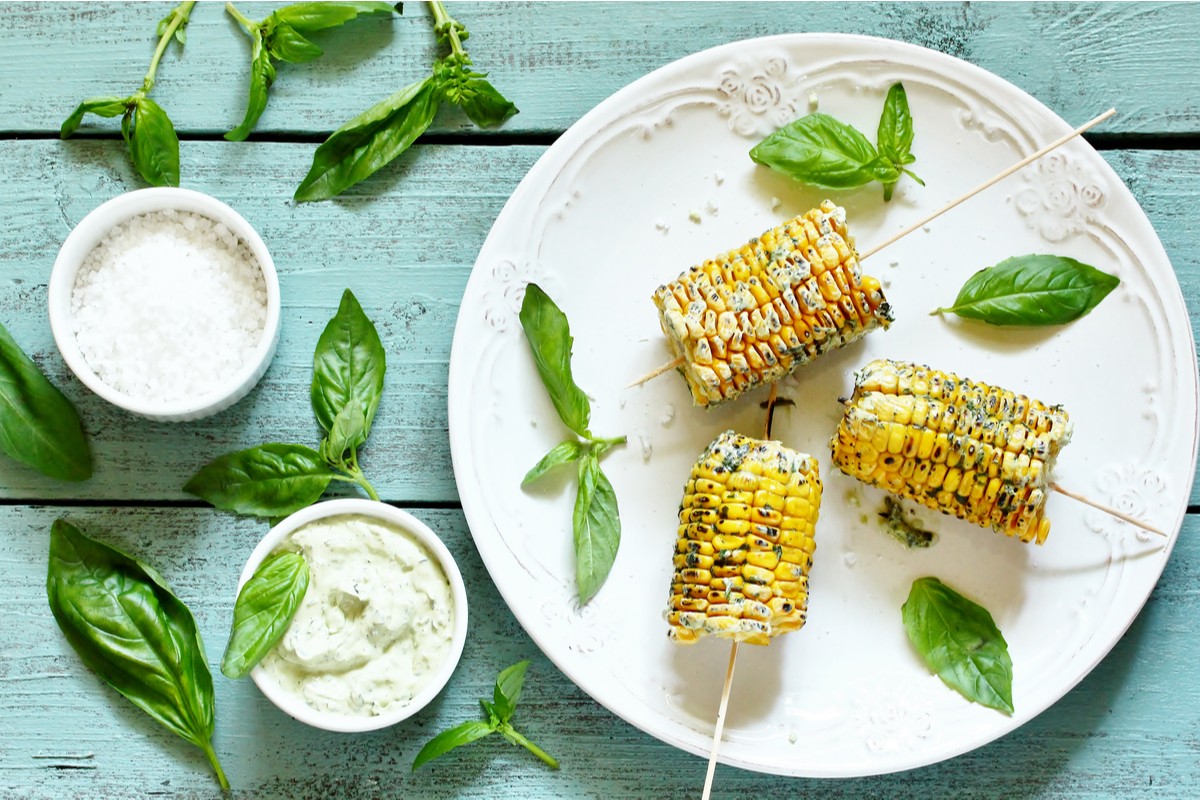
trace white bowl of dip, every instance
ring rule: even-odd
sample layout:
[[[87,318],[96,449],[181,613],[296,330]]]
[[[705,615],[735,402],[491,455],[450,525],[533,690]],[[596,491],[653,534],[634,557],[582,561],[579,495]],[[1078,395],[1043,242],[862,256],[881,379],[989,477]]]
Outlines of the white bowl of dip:
[[[289,516],[271,529],[251,554],[239,580],[238,591],[267,556],[282,549],[300,552],[308,564],[311,578],[304,599],[281,641],[251,672],[251,678],[267,698],[291,717],[314,727],[339,732],[371,731],[393,725],[420,711],[444,688],[460,659],[467,632],[467,599],[462,575],[448,549],[428,526],[408,513],[383,503],[362,499],[338,499],[315,504]]]

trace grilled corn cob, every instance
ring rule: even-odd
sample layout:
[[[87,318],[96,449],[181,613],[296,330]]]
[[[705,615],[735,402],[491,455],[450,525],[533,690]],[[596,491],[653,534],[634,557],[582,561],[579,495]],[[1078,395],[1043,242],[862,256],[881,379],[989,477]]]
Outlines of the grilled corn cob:
[[[662,326],[697,405],[708,406],[729,400],[758,385],[779,379],[821,354],[854,341],[876,327],[888,327],[893,317],[878,280],[862,274],[846,224],[844,210],[826,199],[820,207],[768,231],[742,247],[685,270],[674,282],[658,287],[653,296]]]
[[[1045,542],[1051,522],[1043,516],[1053,462],[1072,434],[1067,411],[1012,392],[911,363],[875,359],[856,374],[854,391],[832,440],[833,462],[846,474],[929,507],[1025,541]]]
[[[689,644],[708,634],[755,644],[768,644],[771,637],[801,628],[806,620],[809,571],[815,549],[814,532],[820,504],[821,486],[816,459],[787,448],[776,441],[762,441],[727,431],[711,443],[693,466],[681,505],[669,603],[664,615],[669,624],[669,637],[678,643]]]

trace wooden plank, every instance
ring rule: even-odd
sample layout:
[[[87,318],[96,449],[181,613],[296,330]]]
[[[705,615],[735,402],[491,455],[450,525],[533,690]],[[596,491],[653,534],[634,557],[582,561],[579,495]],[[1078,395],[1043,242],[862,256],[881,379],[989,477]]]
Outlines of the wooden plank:
[[[284,301],[281,341],[272,366],[255,392],[231,409],[207,420],[179,425],[146,423],[100,401],[71,375],[55,349],[45,310],[47,280],[58,248],[75,222],[101,202],[137,185],[122,146],[114,142],[20,142],[0,143],[0,156],[20,167],[0,191],[8,220],[0,228],[0,320],[78,405],[94,444],[97,476],[82,485],[59,485],[5,459],[0,459],[0,482],[7,497],[185,498],[179,487],[203,464],[224,452],[268,441],[320,442],[309,402],[313,347],[345,288],[351,288],[379,328],[388,353],[387,389],[369,442],[362,452],[363,467],[385,497],[445,502],[456,498],[446,433],[447,366],[459,299],[476,255],[497,213],[542,148],[420,148],[397,170],[345,202],[297,205],[290,202],[293,178],[312,146],[196,142],[184,151],[190,186],[217,196],[239,210],[260,231],[277,264]],[[243,178],[253,168],[254,181]]]
[[[952,4],[948,3],[850,3],[835,8],[819,3],[454,3],[451,8],[473,33],[469,46],[477,65],[522,109],[503,129],[506,133],[555,133],[563,130],[605,97],[652,70],[691,53],[731,41],[788,32],[823,31],[885,36],[925,46],[970,61],[1018,85],[1066,118],[1080,123],[1113,104],[1122,114],[1104,130],[1153,134],[1198,132],[1200,124],[1200,6],[1194,3],[1085,4],[1065,3]],[[92,95],[129,94],[140,85],[154,47],[154,23],[172,7],[170,3],[122,4],[75,1],[71,3],[6,3],[0,6],[0,84],[6,88],[6,130],[52,134],[79,101]],[[327,53],[318,64],[282,65],[258,134],[326,132],[410,82],[423,78],[436,51],[423,3],[407,3],[403,17],[355,22],[351,28],[318,36]],[[165,58],[154,95],[187,134],[220,134],[237,124],[244,113],[249,67],[249,42],[216,2],[196,7],[182,62],[175,49]],[[458,112],[442,114],[433,129],[439,133],[472,129]],[[261,19],[279,4],[238,3],[251,19]],[[117,131],[111,119],[97,129]]]
[[[14,167],[0,194],[7,221],[0,228],[0,320],[78,405],[94,442],[97,466],[95,478],[83,485],[60,485],[0,458],[0,496],[22,498],[185,499],[179,488],[196,469],[219,454],[269,440],[318,441],[308,399],[312,349],[345,288],[352,288],[379,327],[390,358],[386,392],[364,456],[364,468],[386,498],[398,501],[455,501],[456,496],[446,435],[446,366],[461,293],[475,257],[504,202],[544,149],[539,147],[473,147],[420,146],[397,166],[332,203],[294,205],[288,198],[311,144],[191,142],[183,153],[190,186],[227,201],[259,229],[273,254],[284,294],[283,335],[274,363],[259,387],[237,406],[215,417],[183,425],[147,424],[98,400],[70,375],[53,344],[45,312],[46,283],[57,249],[75,222],[105,199],[138,186],[121,143],[114,142],[13,141],[0,143],[0,159]],[[1200,244],[1193,234],[1195,186],[1200,179],[1200,151],[1126,151],[1107,155],[1145,209],[1171,257],[1189,305],[1194,331],[1200,331]],[[1193,490],[1192,503],[1200,501],[1200,485]]]
[[[505,607],[477,556],[459,512],[417,510],[454,552],[466,578],[472,623],[463,661],[441,699],[407,723],[370,735],[331,734],[307,728],[278,712],[248,681],[234,682],[217,673],[217,749],[238,796],[316,798],[565,797],[695,797],[706,763],[636,731],[584,695],[541,655]],[[991,745],[948,762],[902,774],[838,782],[785,779],[720,766],[716,778],[717,796],[979,798],[1009,797],[1098,798],[1191,798],[1200,780],[1194,745],[1200,737],[1200,687],[1194,679],[1194,646],[1200,599],[1200,518],[1192,516],[1157,588],[1131,629],[1108,657],[1072,692],[1033,722]],[[99,798],[218,797],[217,786],[199,752],[149,720],[88,672],[67,645],[47,608],[44,591],[47,529],[63,508],[9,508],[0,538],[0,566],[7,586],[0,601],[7,621],[0,631],[0,796],[34,800],[74,796]],[[65,509],[67,516],[87,532],[132,551],[160,569],[196,615],[213,666],[219,661],[230,618],[237,573],[265,526],[197,509]],[[496,671],[524,657],[534,661],[516,720],[524,732],[563,762],[561,772],[551,772],[530,756],[495,737],[455,752],[413,774],[409,771],[415,752],[437,731],[479,715],[476,698],[489,696]]]

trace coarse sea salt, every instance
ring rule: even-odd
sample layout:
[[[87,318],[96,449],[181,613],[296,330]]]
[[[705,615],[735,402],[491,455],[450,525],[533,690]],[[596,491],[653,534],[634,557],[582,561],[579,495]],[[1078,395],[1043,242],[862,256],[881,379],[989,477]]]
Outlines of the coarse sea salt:
[[[78,273],[71,297],[72,325],[79,348],[88,365],[106,385],[134,399],[163,403],[201,397],[223,387],[249,360],[263,337],[267,313],[267,291],[261,268],[248,247],[224,223],[190,212],[167,210],[137,216],[114,227],[85,259]]]

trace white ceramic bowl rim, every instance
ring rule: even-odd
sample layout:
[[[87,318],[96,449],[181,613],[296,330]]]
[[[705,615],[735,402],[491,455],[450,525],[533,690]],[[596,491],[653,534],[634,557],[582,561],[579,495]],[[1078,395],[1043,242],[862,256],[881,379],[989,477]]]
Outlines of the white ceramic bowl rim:
[[[245,218],[224,202],[198,191],[169,187],[153,187],[128,192],[110,199],[91,211],[73,228],[60,249],[51,273],[48,294],[49,316],[55,342],[64,360],[75,375],[93,392],[114,405],[146,417],[169,419],[192,419],[222,410],[246,394],[263,374],[277,344],[281,305],[278,278],[273,261],[261,237]],[[78,272],[87,256],[112,228],[134,217],[168,209],[195,213],[223,223],[243,241],[254,256],[263,275],[267,296],[266,318],[261,339],[246,363],[225,381],[202,396],[163,403],[147,402],[120,392],[103,382],[86,361],[79,349],[72,326],[71,299]]]
[[[338,732],[364,732],[388,727],[411,717],[431,702],[445,686],[459,663],[465,643],[468,624],[468,607],[464,581],[454,558],[432,529],[411,514],[382,502],[356,498],[347,498],[320,502],[292,514],[273,527],[262,539],[251,554],[239,579],[238,592],[259,565],[292,532],[314,521],[334,516],[359,515],[374,517],[405,531],[434,555],[449,583],[454,604],[454,621],[450,647],[442,663],[428,682],[409,703],[388,713],[371,717],[345,715],[319,711],[307,705],[302,698],[288,692],[272,679],[259,664],[252,670],[251,677],[263,694],[279,708],[299,721],[317,728]]]

